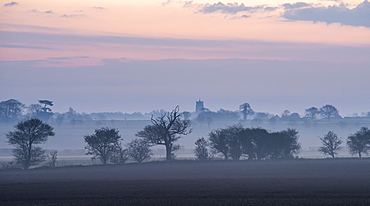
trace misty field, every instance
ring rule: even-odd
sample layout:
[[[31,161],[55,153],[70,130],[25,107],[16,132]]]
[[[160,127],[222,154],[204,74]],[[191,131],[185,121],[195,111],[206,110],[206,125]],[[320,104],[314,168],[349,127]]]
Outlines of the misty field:
[[[263,161],[215,161],[207,162],[191,161],[153,162],[142,164],[136,164],[54,168],[43,168],[30,170],[0,171],[0,205],[7,205],[370,205],[370,159],[324,159],[319,160]]]

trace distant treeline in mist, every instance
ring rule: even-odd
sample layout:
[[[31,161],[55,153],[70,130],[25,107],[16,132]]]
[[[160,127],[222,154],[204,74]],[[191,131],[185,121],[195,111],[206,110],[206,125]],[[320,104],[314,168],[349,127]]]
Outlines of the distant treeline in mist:
[[[192,120],[200,124],[205,124],[209,126],[214,122],[220,121],[239,122],[248,122],[255,126],[259,126],[265,122],[273,126],[279,122],[284,122],[292,124],[300,122],[307,124],[314,124],[325,121],[335,121],[340,123],[351,122],[357,122],[362,120],[366,121],[370,119],[370,111],[365,111],[360,114],[354,114],[350,117],[342,117],[336,107],[332,105],[325,105],[320,108],[312,107],[305,109],[302,116],[296,112],[291,112],[287,109],[278,115],[265,112],[258,112],[253,110],[248,102],[239,105],[239,110],[233,111],[222,109],[216,111],[212,111],[206,108],[202,107],[197,111],[186,111],[182,112],[183,118]],[[162,109],[153,111],[148,113],[135,112],[133,113],[111,112],[90,113],[90,114],[78,112],[71,107],[66,112],[62,113],[52,111],[53,101],[49,100],[40,100],[33,104],[27,106],[18,100],[12,99],[0,101],[0,122],[7,123],[12,123],[31,118],[37,118],[47,122],[54,122],[60,125],[67,122],[73,125],[87,121],[128,120],[149,120],[153,117],[157,117],[166,112]]]

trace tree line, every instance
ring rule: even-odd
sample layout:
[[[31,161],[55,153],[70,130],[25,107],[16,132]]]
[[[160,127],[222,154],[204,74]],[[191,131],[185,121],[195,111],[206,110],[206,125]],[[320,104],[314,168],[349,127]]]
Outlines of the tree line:
[[[124,146],[121,143],[121,137],[117,129],[105,127],[95,130],[93,134],[85,135],[84,139],[87,145],[86,146],[87,155],[93,155],[92,159],[99,159],[103,164],[114,163],[124,163],[127,159],[131,158],[140,163],[149,158],[152,154],[150,147],[154,145],[164,145],[166,149],[166,160],[172,160],[175,156],[174,151],[180,149],[180,145],[174,144],[184,135],[191,133],[190,125],[190,120],[182,120],[178,105],[173,111],[164,113],[158,117],[152,117],[152,125],[146,125],[142,131],[138,131],[136,135],[138,138],[133,140]],[[37,118],[22,121],[15,125],[15,131],[9,131],[6,135],[9,144],[17,148],[12,150],[16,163],[25,170],[46,160],[45,150],[36,145],[45,143],[50,136],[54,136],[53,127]],[[56,153],[53,153],[53,158],[56,159]]]
[[[250,160],[274,159],[281,158],[292,158],[294,154],[298,154],[301,147],[298,141],[299,136],[297,131],[293,129],[289,129],[278,132],[269,132],[265,129],[261,128],[245,128],[239,124],[220,129],[215,130],[209,133],[208,142],[203,138],[198,139],[196,143],[195,155],[200,159],[209,156],[207,148],[208,145],[213,154],[222,154],[225,160],[231,159],[235,160],[239,160],[241,156],[245,156]],[[200,153],[199,151],[202,151],[206,153]]]
[[[93,134],[85,135],[84,139],[87,144],[85,148],[88,155],[93,155],[92,159],[99,159],[104,165],[109,163],[116,164],[123,163],[130,158],[140,163],[150,158],[152,154],[150,147],[156,145],[163,145],[166,149],[166,160],[172,160],[175,156],[174,152],[181,147],[175,143],[185,135],[191,133],[191,124],[190,120],[182,120],[178,105],[173,111],[164,113],[158,117],[152,117],[151,124],[146,126],[135,134],[138,138],[123,146],[121,143],[121,137],[118,130],[113,128],[104,127],[95,130]],[[298,132],[294,129],[288,129],[277,132],[270,132],[262,128],[247,128],[239,124],[211,131],[208,135],[208,140],[202,137],[197,139],[195,143],[195,156],[200,160],[210,159],[210,156],[220,154],[226,160],[238,160],[242,157],[252,160],[281,159],[292,158],[299,153],[301,146],[298,141],[299,137]],[[53,127],[37,118],[33,118],[28,120],[22,121],[15,125],[15,131],[9,131],[6,135],[9,144],[17,147],[12,151],[17,165],[25,169],[37,165],[46,160],[45,150],[38,145],[45,143],[50,136],[54,136]],[[363,154],[367,154],[370,149],[370,130],[366,127],[362,127],[361,129],[347,138],[347,145],[351,154],[357,154],[361,158]],[[342,141],[334,132],[330,131],[321,139],[322,145],[319,151],[334,158],[341,147]],[[51,166],[55,166],[55,162],[57,158],[57,152],[50,152]]]
[[[25,119],[36,118],[46,122],[55,122],[60,126],[63,122],[68,122],[73,125],[80,124],[87,121],[95,120],[97,125],[102,125],[102,121],[110,119],[111,120],[120,120],[131,119],[144,120],[151,119],[151,117],[159,117],[167,111],[161,110],[155,110],[149,113],[144,114],[137,112],[130,114],[117,112],[113,113],[94,113],[88,114],[84,113],[80,113],[70,107],[67,112],[61,113],[54,113],[51,108],[53,105],[53,101],[49,100],[38,100],[38,103],[32,104],[27,106],[19,101],[14,99],[5,100],[0,102],[0,122],[17,122]],[[233,111],[222,109],[217,110],[219,111],[212,111],[204,107],[201,112],[197,113],[185,111],[181,113],[182,117],[186,120],[191,119],[201,125],[206,124],[210,127],[212,123],[217,121],[244,122],[250,121],[253,125],[257,126],[265,122],[267,122],[273,125],[279,122],[295,123],[301,121],[306,123],[326,120],[330,122],[332,118],[341,119],[338,109],[332,105],[325,105],[320,108],[312,107],[305,109],[303,116],[295,112],[292,113],[288,110],[283,111],[281,115],[276,115],[264,112],[258,112],[254,111],[249,103],[244,103],[239,106],[239,110]],[[365,117],[370,117],[370,112],[361,114]]]

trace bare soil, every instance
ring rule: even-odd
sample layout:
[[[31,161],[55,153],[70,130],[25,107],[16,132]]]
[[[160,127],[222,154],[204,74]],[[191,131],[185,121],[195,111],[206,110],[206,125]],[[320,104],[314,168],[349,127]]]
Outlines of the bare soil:
[[[142,164],[135,164],[55,168],[33,169],[33,170],[0,171],[0,205],[370,205],[370,159],[325,159],[321,160],[260,161],[219,161],[201,162],[193,161],[153,162]]]

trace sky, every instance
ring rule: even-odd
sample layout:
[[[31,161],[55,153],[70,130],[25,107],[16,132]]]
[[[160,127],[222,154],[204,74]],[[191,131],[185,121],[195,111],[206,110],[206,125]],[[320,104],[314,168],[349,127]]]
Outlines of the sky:
[[[249,102],[254,110],[280,114],[286,109],[303,114],[304,110],[312,106],[320,107],[329,104],[336,106],[342,115],[370,111],[370,80],[370,2],[360,0],[331,0],[287,1],[271,0],[226,1],[196,0],[192,1],[164,0],[109,0],[105,1],[91,0],[52,0],[14,1],[0,0],[0,101],[15,98],[26,104],[36,103],[38,99],[49,99],[54,101],[54,111],[65,112],[71,106],[79,112],[149,112],[156,109],[170,109],[179,104],[181,110],[194,111],[196,99],[205,100],[205,106],[212,110],[224,109],[237,110],[240,103]]]

